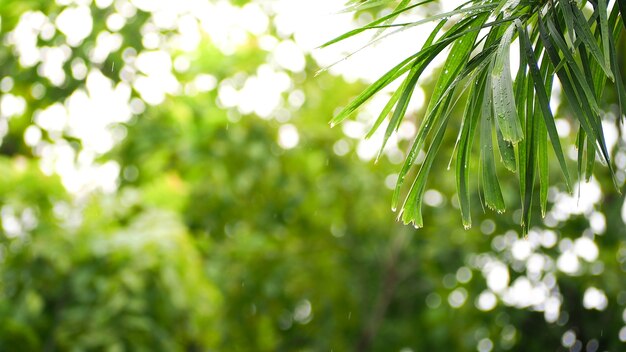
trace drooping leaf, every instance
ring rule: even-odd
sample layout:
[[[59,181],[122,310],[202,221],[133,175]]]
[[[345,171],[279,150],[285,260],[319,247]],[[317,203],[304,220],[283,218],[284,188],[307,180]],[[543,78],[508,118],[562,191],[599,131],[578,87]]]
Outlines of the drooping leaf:
[[[466,229],[472,226],[470,207],[470,202],[469,177],[471,148],[477,124],[479,120],[482,103],[484,98],[485,82],[487,78],[487,71],[485,70],[479,77],[477,83],[472,86],[465,111],[461,131],[461,136],[459,140],[459,146],[456,163],[456,171],[457,191],[458,193],[463,225]]]
[[[426,136],[431,132],[433,127],[438,125],[442,115],[440,112],[445,111],[451,100],[447,97],[451,95],[456,85],[463,77],[470,74],[472,70],[464,70],[466,72],[459,74],[464,65],[469,65],[467,59],[470,53],[473,48],[473,44],[478,34],[476,31],[467,31],[464,37],[466,41],[456,41],[447,60],[442,69],[443,73],[438,80],[427,109],[427,114],[423,120],[403,166],[398,176],[398,180],[392,198],[392,208],[396,208],[399,201],[399,195],[406,175],[412,166],[414,161],[422,147]],[[471,20],[469,28],[479,28],[486,20],[486,16],[482,15],[477,18]],[[477,65],[486,62],[484,60],[471,60],[470,64]]]
[[[491,86],[493,90],[493,106],[498,127],[502,134],[504,140],[513,143],[519,142],[522,138],[522,133],[521,126],[517,117],[513,89],[513,85],[510,70],[510,61],[509,57],[510,45],[515,27],[510,25],[502,37],[495,59],[491,76]]]
[[[481,168],[482,184],[484,192],[484,196],[485,204],[491,209],[501,213],[505,211],[505,205],[496,172],[494,157],[493,142],[493,132],[494,122],[492,102],[492,90],[488,81],[481,109],[480,146]]]
[[[597,43],[584,15],[578,6],[568,1],[562,1],[563,6],[569,6],[572,10],[574,21],[574,27],[578,35],[581,39],[592,55],[602,67],[607,77],[613,81],[614,79],[613,75],[610,69],[608,58],[605,58],[600,48]]]
[[[537,94],[537,100],[541,109],[542,113],[551,142],[565,180],[568,190],[571,190],[571,182],[564,155],[560,143],[554,119],[549,105],[549,101],[545,87],[535,58],[535,54],[532,48],[526,29],[518,21],[516,24],[520,33],[521,50],[525,51],[527,55],[528,64],[531,78],[534,83],[535,91]]]

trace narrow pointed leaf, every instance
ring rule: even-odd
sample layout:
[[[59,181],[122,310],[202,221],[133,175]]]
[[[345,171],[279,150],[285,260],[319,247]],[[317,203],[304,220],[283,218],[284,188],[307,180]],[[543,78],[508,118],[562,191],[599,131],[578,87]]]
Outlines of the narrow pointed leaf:
[[[592,77],[586,77],[581,70],[574,59],[557,29],[551,19],[547,19],[547,27],[550,33],[549,38],[547,34],[543,33],[543,38],[552,42],[556,45],[565,56],[568,68],[574,75],[579,82],[581,83],[582,91],[589,104],[594,112],[599,113],[600,111],[594,92],[594,85],[589,83]],[[544,29],[542,20],[539,24],[540,31]],[[591,71],[590,67],[587,66],[585,71]],[[589,61],[583,59],[582,63],[585,64]]]
[[[618,104],[620,108],[620,120],[623,121],[626,114],[626,88],[624,84],[623,80],[616,50],[615,44],[618,40],[621,32],[621,27],[616,27],[619,28],[615,30],[613,36],[614,41],[609,41],[610,50],[611,66],[616,77],[615,84],[616,82],[616,89],[618,100]],[[625,14],[622,12],[622,16]],[[621,4],[622,2],[617,1]],[[625,20],[622,18],[623,22]]]
[[[587,135],[593,139],[596,144],[600,146],[600,149],[605,160],[609,158],[603,139],[603,135],[599,134],[597,127],[593,122],[594,114],[588,104],[581,103],[577,92],[583,91],[583,88],[577,86],[577,80],[572,80],[565,65],[557,68],[556,73],[559,79],[562,88],[568,101],[572,108],[572,111]],[[546,49],[546,53],[550,56],[550,60],[554,63],[560,61],[558,54],[552,45],[552,42],[545,32],[542,22],[539,22],[539,29]]]
[[[370,29],[377,28],[381,24],[385,23],[386,20],[392,19],[403,13],[412,9],[430,2],[435,0],[426,0],[400,9],[369,23],[369,24],[347,32],[333,39],[322,44],[319,48],[323,48],[344,40]],[[428,20],[432,17],[428,17],[430,18],[423,21],[426,23],[437,19]]]
[[[549,104],[549,99],[535,58],[535,54],[532,47],[526,30],[520,23],[518,26],[520,34],[521,50],[526,52],[531,79],[534,83],[535,90],[537,94],[537,98],[540,106],[550,140],[566,182],[568,190],[571,190],[571,181],[556,128],[554,119]]]
[[[596,152],[595,145],[591,139],[592,138],[588,138],[586,154],[587,158],[586,162],[585,179],[588,183],[589,182],[592,176],[595,162]]]
[[[385,106],[380,112],[379,116],[370,129],[365,137],[367,139],[371,138],[372,136],[380,126],[387,116],[391,111],[397,102],[403,90],[401,89],[396,89]]]
[[[462,37],[464,41],[457,41],[453,46],[447,60],[442,69],[444,73],[439,78],[427,109],[427,113],[420,126],[416,137],[403,166],[398,176],[398,180],[392,198],[392,208],[397,207],[400,192],[406,175],[412,166],[417,156],[423,145],[425,138],[431,130],[432,126],[436,126],[441,116],[441,111],[446,111],[450,101],[450,97],[456,85],[464,75],[469,75],[473,70],[467,70],[460,72],[464,66],[477,65],[484,64],[485,58],[489,57],[489,51],[485,51],[485,55],[480,56],[482,60],[470,60],[469,64],[467,61],[479,32],[473,31],[469,31]],[[482,26],[487,17],[484,14],[471,21],[470,28],[476,28]]]
[[[456,163],[456,171],[457,191],[458,193],[463,225],[466,229],[472,226],[470,207],[469,176],[471,148],[473,141],[477,123],[479,119],[480,109],[484,95],[485,82],[487,77],[486,70],[485,73],[480,75],[476,85],[472,87],[465,112],[461,132],[461,137],[459,140],[459,146]]]
[[[607,4],[607,0],[598,0],[598,5],[596,9],[599,13],[601,35],[604,60],[604,64],[607,68],[611,68],[610,59],[610,50],[609,46],[610,36],[607,13],[608,13]]]
[[[408,6],[411,0],[402,0],[396,7],[392,13],[397,13],[396,15],[387,19],[383,22],[383,25],[388,25],[392,23],[397,17],[400,13],[399,12]],[[373,37],[375,38],[379,37],[383,32],[386,28],[380,28]]]
[[[495,210],[500,213],[505,211],[505,205],[496,172],[493,147],[493,134],[492,129],[494,125],[492,110],[492,92],[489,81],[485,90],[485,94],[481,111],[480,144],[481,167],[482,183],[485,203],[490,209]]]
[[[570,6],[567,6],[567,4],[560,3],[560,7],[564,18],[567,32],[570,39],[571,45],[575,45],[576,41],[574,29],[574,20],[572,11]]]
[[[510,46],[515,27],[510,25],[502,37],[495,60],[493,70],[491,76],[491,84],[493,91],[493,105],[497,123],[504,140],[514,143],[518,142],[523,138],[522,133],[521,126],[517,117],[513,89],[513,85],[510,70],[510,62],[509,58]]]
[[[378,37],[374,42],[389,36],[416,26],[431,22],[437,21],[451,17],[455,15],[469,13],[476,14],[474,13],[484,12],[495,7],[495,4],[484,4],[463,8],[458,8],[452,11],[447,12],[431,16],[424,19],[408,23],[397,24],[398,29],[383,36]],[[403,9],[383,17],[373,22],[366,26],[360,27],[343,34],[321,45],[320,49],[344,40],[370,29],[376,29],[390,26],[381,26],[379,25],[388,19],[398,15],[400,13],[405,12],[411,9],[434,0],[428,0],[406,7]]]
[[[583,129],[579,128],[576,138],[577,154],[577,163],[578,181],[583,180],[583,172],[584,152],[584,148],[586,139],[586,135]]]
[[[563,1],[564,6],[570,6],[573,14],[576,31],[584,44],[603,69],[608,78],[613,81],[614,79],[612,72],[609,67],[608,62],[604,57],[601,50],[596,41],[584,15],[577,5],[570,3],[567,1]]]

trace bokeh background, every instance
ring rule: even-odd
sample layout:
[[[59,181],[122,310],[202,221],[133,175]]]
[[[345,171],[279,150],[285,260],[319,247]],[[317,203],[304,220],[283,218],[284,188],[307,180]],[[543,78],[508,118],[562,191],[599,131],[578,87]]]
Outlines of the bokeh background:
[[[386,92],[345,124],[331,129],[327,122],[334,113],[406,52],[417,49],[427,28],[405,31],[320,72],[364,43],[350,42],[322,50],[315,48],[340,33],[390,11],[384,4],[355,13],[341,12],[342,2],[295,0],[224,1],[220,0],[4,0],[0,1],[0,351],[481,351],[626,351],[626,212],[624,205],[626,162],[625,128],[617,123],[614,92],[604,94],[604,125],[622,193],[616,192],[605,167],[598,164],[591,182],[578,184],[575,194],[566,194],[555,169],[546,218],[539,217],[527,239],[520,237],[519,195],[514,175],[499,169],[509,212],[497,215],[481,208],[475,179],[472,229],[462,229],[453,173],[447,169],[460,119],[454,119],[425,196],[425,228],[417,230],[397,223],[389,205],[396,175],[434,83],[436,68],[427,73],[412,103],[409,117],[375,163],[380,137],[362,138],[385,101]],[[557,125],[575,169],[574,127],[556,88],[552,104],[558,115]],[[447,1],[424,7],[433,12],[456,5]],[[625,43],[619,42],[620,61],[626,56]]]

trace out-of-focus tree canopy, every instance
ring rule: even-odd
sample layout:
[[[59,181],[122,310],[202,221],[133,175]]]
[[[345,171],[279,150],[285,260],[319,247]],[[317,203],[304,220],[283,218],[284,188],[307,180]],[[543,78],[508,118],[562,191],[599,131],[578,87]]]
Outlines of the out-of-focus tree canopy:
[[[0,213],[0,350],[225,351],[357,350],[436,351],[564,350],[617,351],[626,347],[626,232],[622,216],[624,197],[613,193],[611,179],[599,171],[590,184],[582,183],[584,198],[551,189],[545,223],[536,223],[525,240],[518,232],[521,214],[485,215],[475,194],[477,227],[467,231],[461,227],[453,172],[447,171],[448,158],[436,160],[425,197],[426,228],[418,230],[397,223],[390,212],[391,188],[415,126],[413,118],[375,164],[371,144],[359,137],[368,113],[342,129],[330,129],[327,122],[336,110],[365,87],[361,82],[349,82],[327,72],[314,76],[319,67],[284,23],[290,0],[270,2],[182,1],[5,1],[1,2],[0,65]],[[624,139],[615,132],[614,162],[625,161]],[[506,200],[520,201],[515,183],[502,183]],[[451,155],[456,135],[445,136],[441,155]],[[422,86],[428,97],[434,83],[433,79]],[[558,111],[565,117],[568,107],[564,105]]]

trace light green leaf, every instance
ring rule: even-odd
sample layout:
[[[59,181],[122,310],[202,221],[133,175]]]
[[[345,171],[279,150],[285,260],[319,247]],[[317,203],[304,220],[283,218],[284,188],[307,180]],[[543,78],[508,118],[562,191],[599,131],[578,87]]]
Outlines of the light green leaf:
[[[513,85],[510,70],[510,62],[509,58],[510,46],[515,27],[510,25],[502,37],[498,51],[495,57],[493,69],[491,76],[491,84],[493,91],[493,106],[498,126],[502,133],[503,139],[515,144],[523,138],[521,126],[517,117],[513,89]]]
[[[480,136],[481,148],[480,146],[482,183],[484,195],[485,204],[491,209],[501,213],[505,211],[505,206],[504,201],[496,173],[494,157],[492,128],[494,125],[492,110],[492,101],[490,83],[488,82],[485,91],[481,112],[481,131]]]

